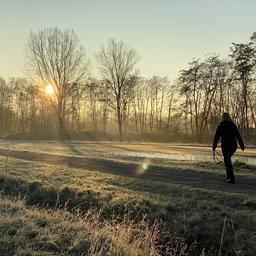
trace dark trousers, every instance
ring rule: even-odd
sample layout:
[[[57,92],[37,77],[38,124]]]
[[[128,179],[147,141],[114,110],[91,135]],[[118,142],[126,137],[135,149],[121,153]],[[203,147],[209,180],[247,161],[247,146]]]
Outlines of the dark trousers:
[[[234,148],[222,148],[223,158],[224,156],[224,161],[226,169],[227,177],[228,178],[232,180],[234,180],[234,176],[232,163],[231,158],[234,153],[235,153],[236,149],[236,147]]]

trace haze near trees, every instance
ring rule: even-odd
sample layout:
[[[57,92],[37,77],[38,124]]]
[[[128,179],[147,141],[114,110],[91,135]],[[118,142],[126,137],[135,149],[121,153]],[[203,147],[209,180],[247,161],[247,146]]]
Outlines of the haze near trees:
[[[154,76],[150,78],[146,78],[139,74],[137,69],[139,61],[137,52],[123,41],[112,39],[101,45],[96,55],[94,70],[98,70],[97,75],[93,75],[89,71],[89,61],[86,56],[84,47],[73,30],[61,30],[57,28],[50,28],[30,33],[25,49],[25,58],[29,76],[25,78],[13,78],[8,81],[0,80],[1,93],[0,98],[0,117],[3,121],[0,125],[0,136],[17,138],[21,137],[50,139],[55,138],[65,139],[69,138],[112,139],[119,138],[119,140],[130,139],[173,141],[208,141],[212,136],[223,112],[228,111],[248,141],[253,140],[255,136],[256,116],[256,89],[255,85],[256,41],[255,32],[248,41],[242,44],[233,43],[227,51],[227,59],[221,59],[217,54],[208,56],[204,59],[193,59],[186,69],[180,71],[179,75],[173,83],[166,77]],[[46,87],[50,85],[52,93],[47,92]]]

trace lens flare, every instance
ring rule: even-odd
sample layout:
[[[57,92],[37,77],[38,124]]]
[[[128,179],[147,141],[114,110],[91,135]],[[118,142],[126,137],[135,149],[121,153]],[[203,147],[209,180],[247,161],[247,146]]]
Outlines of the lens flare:
[[[148,159],[146,160],[139,164],[139,165],[136,171],[136,175],[140,175],[144,174],[149,168],[150,166],[150,162]]]
[[[146,170],[148,169],[148,164],[147,163],[143,163],[142,166],[143,169]]]

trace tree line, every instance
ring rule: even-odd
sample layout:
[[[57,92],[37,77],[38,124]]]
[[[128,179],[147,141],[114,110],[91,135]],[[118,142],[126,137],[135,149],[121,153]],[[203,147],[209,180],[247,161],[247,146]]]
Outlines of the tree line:
[[[247,43],[232,43],[226,59],[222,59],[217,55],[211,55],[201,59],[193,59],[188,65],[187,69],[181,70],[176,80],[172,82],[166,77],[154,76],[150,78],[142,77],[136,67],[139,60],[137,52],[122,41],[110,39],[106,44],[102,44],[96,56],[96,63],[99,73],[97,77],[90,75],[91,64],[79,39],[73,30],[61,30],[57,28],[50,28],[30,33],[25,49],[26,78],[12,78],[7,81],[0,79],[0,136],[12,138],[34,138],[53,139],[83,138],[89,131],[91,135],[101,134],[102,138],[113,138],[117,136],[120,140],[132,138],[158,140],[181,140],[206,141],[212,137],[223,111],[228,111],[247,140],[253,141],[255,137],[256,117],[256,93],[255,78],[256,56],[256,33],[252,34]],[[51,91],[45,89],[50,85]]]

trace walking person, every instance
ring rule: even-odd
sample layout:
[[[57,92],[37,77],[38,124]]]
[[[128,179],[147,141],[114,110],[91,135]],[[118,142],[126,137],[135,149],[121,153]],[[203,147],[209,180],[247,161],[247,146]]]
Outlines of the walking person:
[[[226,182],[234,184],[235,183],[235,179],[233,171],[233,168],[231,160],[232,155],[236,152],[237,146],[237,140],[238,140],[241,150],[245,149],[244,143],[239,132],[237,127],[235,123],[233,122],[228,113],[223,113],[221,121],[217,128],[216,133],[214,137],[212,148],[214,153],[220,138],[221,136],[221,142],[222,154],[223,154],[226,171]]]

